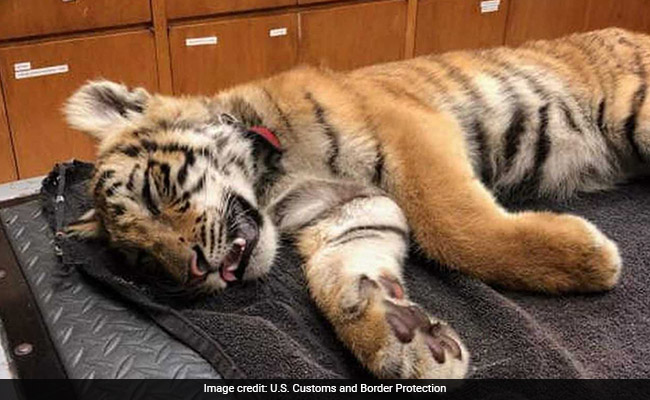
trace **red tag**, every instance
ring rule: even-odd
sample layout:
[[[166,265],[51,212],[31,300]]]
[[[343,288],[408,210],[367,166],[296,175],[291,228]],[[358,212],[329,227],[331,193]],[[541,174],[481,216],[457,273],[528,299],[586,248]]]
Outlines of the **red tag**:
[[[279,140],[275,134],[271,132],[268,128],[260,126],[252,126],[249,130],[261,136],[268,142],[276,148],[276,149],[281,150],[281,145]]]

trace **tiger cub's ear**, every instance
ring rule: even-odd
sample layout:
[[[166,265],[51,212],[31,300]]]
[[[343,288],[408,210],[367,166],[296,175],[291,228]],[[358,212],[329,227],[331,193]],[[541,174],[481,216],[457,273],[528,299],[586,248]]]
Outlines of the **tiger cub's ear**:
[[[142,115],[151,96],[145,89],[139,88],[130,91],[126,86],[105,80],[88,82],[69,98],[64,107],[63,111],[70,126],[76,129],[90,134],[100,139],[104,138],[113,133],[117,133],[126,128]]]
[[[104,235],[104,230],[100,221],[94,208],[87,212],[76,221],[66,226],[64,231],[65,235],[72,237],[85,238],[83,239],[98,238]]]

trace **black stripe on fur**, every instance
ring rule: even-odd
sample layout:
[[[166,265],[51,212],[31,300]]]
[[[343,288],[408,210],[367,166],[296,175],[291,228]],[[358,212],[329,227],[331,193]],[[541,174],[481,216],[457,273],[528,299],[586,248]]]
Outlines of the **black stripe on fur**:
[[[549,111],[550,105],[546,104],[540,108],[538,112],[539,116],[538,138],[535,146],[534,161],[532,169],[517,187],[517,190],[523,198],[533,195],[538,192],[540,183],[542,176],[542,170],[550,152],[551,146],[551,140],[548,132],[549,118]]]
[[[160,211],[158,207],[154,202],[151,193],[152,190],[156,190],[151,185],[151,176],[150,178],[151,169],[154,163],[149,162],[145,171],[144,176],[144,182],[141,194],[143,200],[147,208],[152,215],[159,215]]]
[[[327,136],[329,143],[329,147],[327,161],[328,166],[333,175],[340,175],[341,172],[338,166],[338,159],[340,151],[340,147],[338,134],[332,125],[326,120],[325,111],[322,105],[313,97],[312,93],[308,92],[305,95],[305,99],[309,101],[312,105],[314,114],[316,121],[323,129],[324,134]]]
[[[95,185],[94,189],[94,193],[95,197],[99,197],[100,194],[108,180],[112,178],[114,176],[115,172],[114,170],[104,170],[100,175]]]
[[[494,178],[494,173],[490,156],[490,148],[487,139],[487,134],[485,128],[480,120],[474,120],[472,127],[472,131],[474,139],[478,145],[478,149],[480,162],[480,166],[481,181],[490,187],[493,182]]]
[[[644,161],[645,157],[636,139],[636,135],[638,122],[638,115],[646,99],[648,86],[644,81],[634,94],[632,101],[632,107],[631,112],[624,124],[624,129],[625,135],[630,145],[633,155],[640,161]]]
[[[293,128],[288,117],[285,112],[281,109],[279,105],[274,99],[268,90],[264,87],[263,91],[265,95],[278,115],[282,123],[284,124],[287,131],[289,133],[293,132]]]
[[[376,159],[374,168],[373,173],[372,181],[376,186],[381,187],[383,179],[384,173],[385,162],[385,158],[381,144],[377,142],[376,151]]]
[[[328,245],[334,245],[339,244],[340,241],[350,238],[351,235],[360,234],[365,234],[371,232],[391,233],[395,234],[405,241],[408,240],[408,233],[401,228],[396,226],[388,225],[364,225],[360,226],[357,226],[347,229],[332,239],[328,240]]]
[[[512,115],[510,124],[504,136],[505,142],[504,150],[505,168],[505,172],[508,172],[512,166],[515,158],[519,150],[522,135],[525,133],[526,125],[526,116],[523,108],[518,106]]]

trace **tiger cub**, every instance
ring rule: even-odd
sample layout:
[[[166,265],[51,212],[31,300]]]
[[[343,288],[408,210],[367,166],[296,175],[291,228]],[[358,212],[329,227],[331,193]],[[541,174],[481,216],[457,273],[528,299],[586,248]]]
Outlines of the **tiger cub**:
[[[312,298],[334,327],[340,339],[369,371],[382,378],[462,378],[468,370],[469,352],[453,328],[410,301],[401,275],[411,236],[429,257],[486,282],[508,288],[556,293],[610,290],[618,281],[622,263],[616,245],[582,217],[544,212],[508,212],[494,199],[501,196],[566,198],[576,192],[608,189],[631,177],[648,172],[650,157],[650,102],[646,101],[650,68],[650,37],[613,28],[553,40],[528,43],[517,49],[503,48],[429,56],[364,68],[345,73],[304,67],[218,93],[213,97],[167,97],[105,81],[89,82],[70,98],[64,110],[70,125],[99,139],[96,171],[91,188],[96,207],[67,229],[72,235],[105,235],[115,248],[136,248],[158,260],[160,270],[187,291],[226,289],[232,282],[257,278],[269,272],[276,252],[279,233],[292,235],[305,262],[304,271]]]

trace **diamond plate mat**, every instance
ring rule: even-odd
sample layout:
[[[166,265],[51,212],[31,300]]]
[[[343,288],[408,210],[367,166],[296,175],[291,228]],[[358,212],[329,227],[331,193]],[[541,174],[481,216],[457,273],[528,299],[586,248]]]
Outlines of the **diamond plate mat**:
[[[146,317],[134,311],[87,282],[75,273],[63,276],[55,251],[54,236],[42,212],[39,199],[0,210],[0,216],[19,262],[37,302],[44,320],[69,378],[133,378],[181,378],[214,379],[219,377],[216,371],[198,354],[170,336]]]

